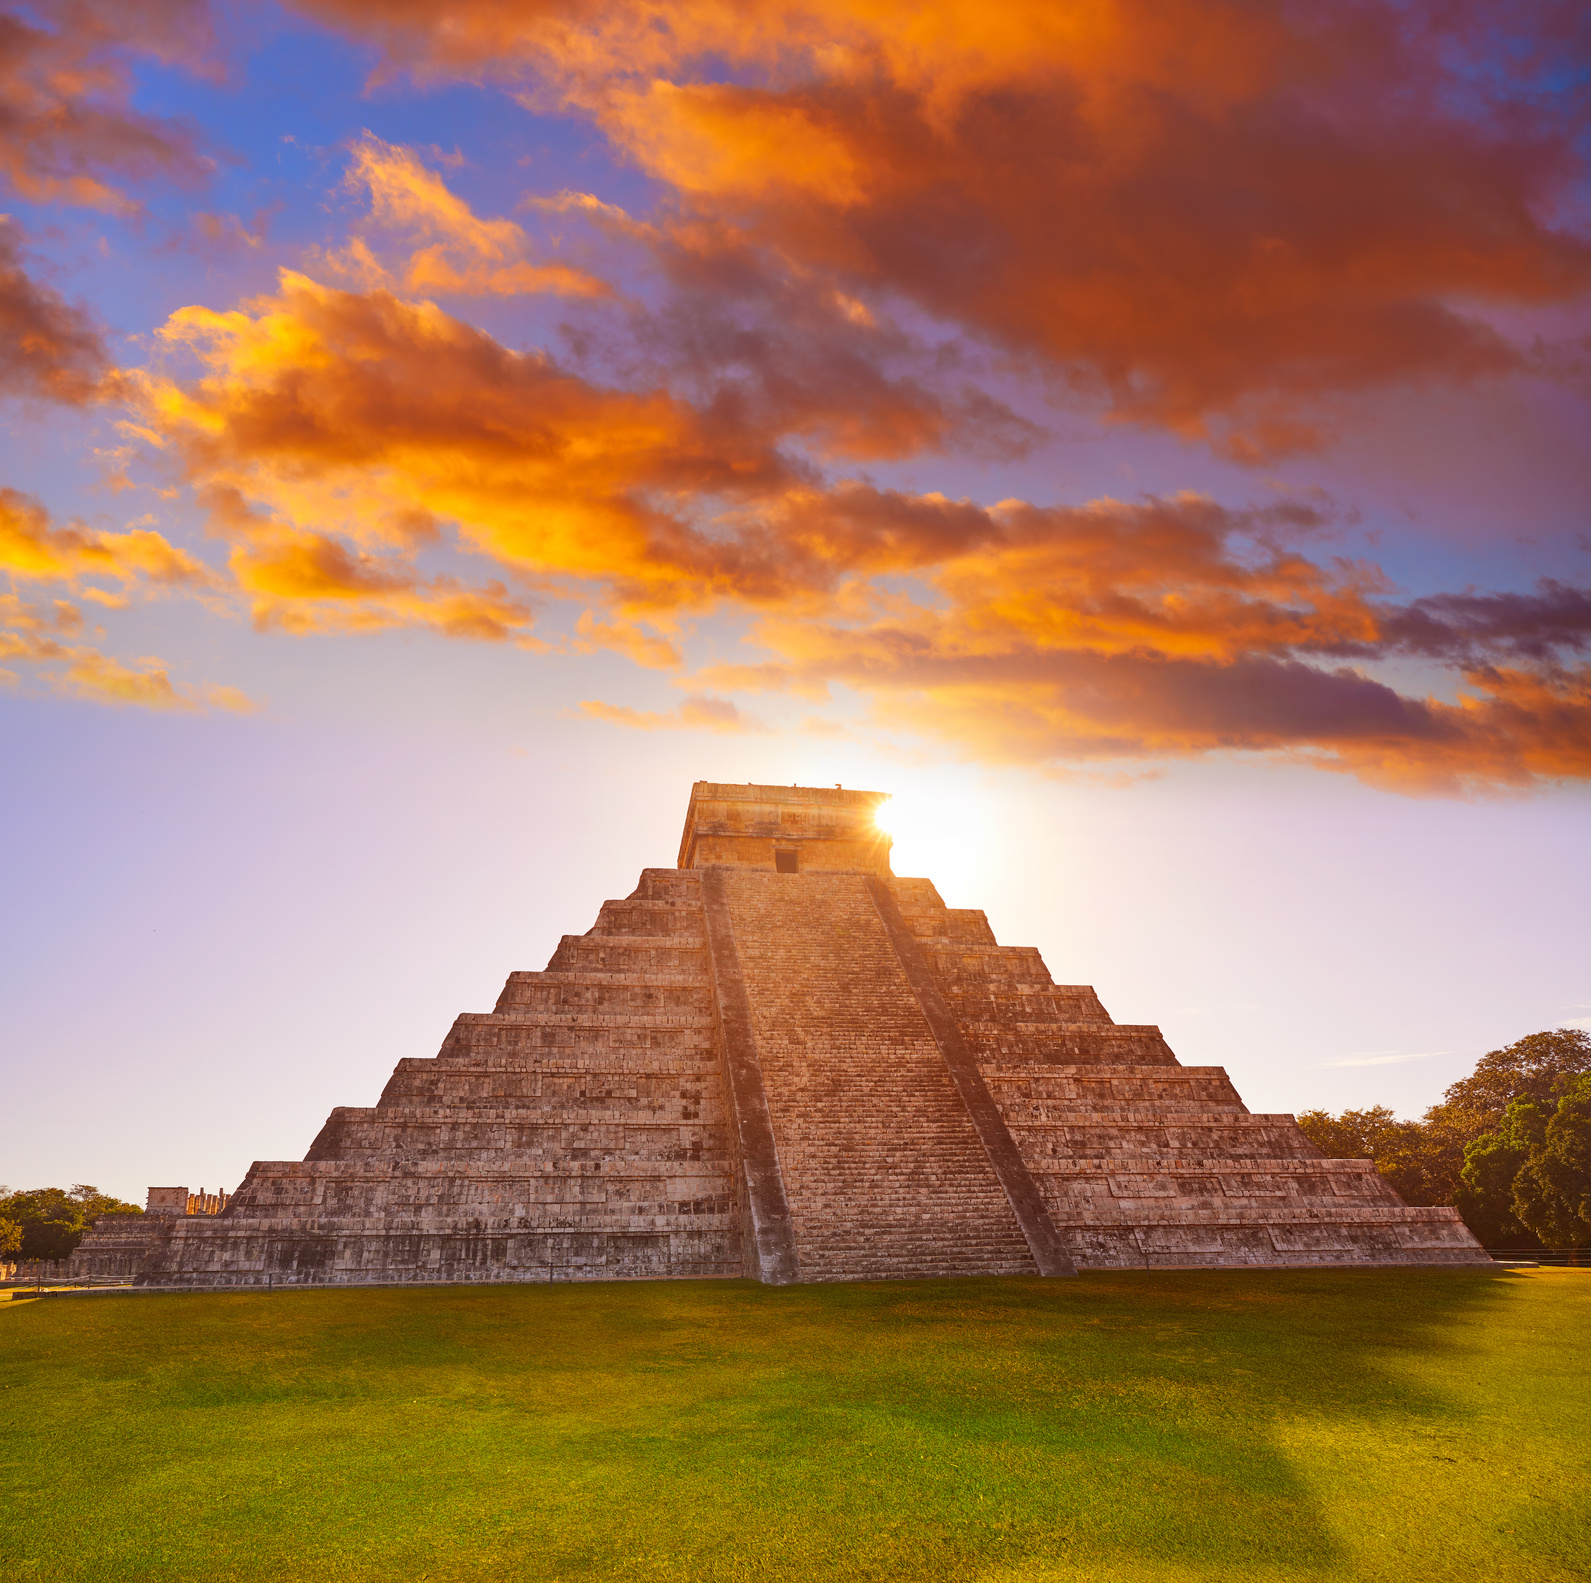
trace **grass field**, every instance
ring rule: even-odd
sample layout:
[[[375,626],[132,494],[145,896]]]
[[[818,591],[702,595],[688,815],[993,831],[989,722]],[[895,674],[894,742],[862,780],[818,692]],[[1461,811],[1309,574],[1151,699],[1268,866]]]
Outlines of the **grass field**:
[[[1074,1281],[974,1280],[772,1289],[736,1282],[52,1298],[0,1305],[0,1576],[10,1579],[1103,1579],[1581,1579],[1591,1575],[1591,1271],[1358,1271],[1095,1273]]]

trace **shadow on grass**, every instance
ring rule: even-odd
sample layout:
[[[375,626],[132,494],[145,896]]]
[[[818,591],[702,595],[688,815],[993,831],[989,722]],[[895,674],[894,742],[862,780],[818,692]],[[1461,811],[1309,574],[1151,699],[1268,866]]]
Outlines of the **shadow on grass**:
[[[1519,1278],[1477,1270],[1097,1272],[1071,1282],[995,1279],[776,1288],[721,1282],[53,1299],[4,1318],[5,1496],[28,1537],[32,1575],[54,1577],[814,1578],[1188,1578],[1370,1575],[1345,1536],[1339,1499],[1430,1504],[1427,1577],[1442,1576],[1444,1471],[1425,1454],[1497,1407],[1476,1374],[1508,1392],[1492,1357]],[[1410,1479],[1408,1491],[1360,1490],[1365,1461]]]

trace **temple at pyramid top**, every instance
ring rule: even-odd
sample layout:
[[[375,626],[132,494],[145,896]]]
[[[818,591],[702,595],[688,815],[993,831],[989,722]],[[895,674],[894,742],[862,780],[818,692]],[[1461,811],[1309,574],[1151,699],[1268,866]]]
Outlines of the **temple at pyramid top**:
[[[890,875],[891,838],[877,824],[877,813],[890,794],[858,790],[705,782],[693,784],[677,864],[682,869],[727,867],[787,873],[818,872]]]

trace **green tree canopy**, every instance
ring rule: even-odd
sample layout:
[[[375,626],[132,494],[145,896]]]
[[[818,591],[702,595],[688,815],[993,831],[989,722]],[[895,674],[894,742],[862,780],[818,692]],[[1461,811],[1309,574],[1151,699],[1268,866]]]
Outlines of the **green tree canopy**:
[[[1591,1243],[1591,1075],[1581,1077],[1564,1092],[1550,1118],[1544,1121],[1513,1183],[1512,1204],[1515,1215],[1547,1246],[1583,1247]]]
[[[19,1229],[20,1237],[13,1256],[26,1260],[50,1260],[67,1258],[95,1219],[108,1214],[142,1214],[141,1207],[102,1193],[93,1185],[77,1184],[70,1189],[46,1188],[15,1192],[0,1189],[0,1240],[4,1237],[3,1225],[8,1222]]]
[[[1514,1206],[1514,1185],[1517,1177],[1544,1136],[1545,1118],[1537,1104],[1518,1098],[1508,1106],[1498,1127],[1472,1140],[1466,1148],[1460,1183],[1454,1200],[1471,1231],[1485,1247],[1526,1249],[1540,1246],[1539,1239],[1519,1217]]]

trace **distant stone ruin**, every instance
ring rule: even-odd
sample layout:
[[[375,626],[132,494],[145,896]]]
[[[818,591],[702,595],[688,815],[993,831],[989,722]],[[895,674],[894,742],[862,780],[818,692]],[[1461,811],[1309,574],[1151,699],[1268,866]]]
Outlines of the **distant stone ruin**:
[[[149,1214],[137,1274],[140,1284],[206,1286],[747,1276],[773,1283],[964,1275],[1065,1275],[1089,1268],[1483,1263],[1486,1257],[1453,1209],[1406,1207],[1367,1160],[1325,1160],[1289,1115],[1249,1113],[1221,1068],[1180,1066],[1156,1027],[1114,1024],[1089,986],[1055,985],[1036,949],[998,946],[982,911],[947,909],[929,880],[893,878],[875,792],[696,783],[675,869],[646,869],[630,898],[606,902],[588,933],[564,937],[544,972],[513,972],[493,1012],[460,1016],[435,1059],[402,1059],[374,1107],[335,1109],[301,1162],[258,1162],[220,1214]]]
[[[133,1279],[141,1274],[153,1243],[164,1233],[173,1217],[192,1215],[217,1216],[231,1200],[226,1192],[192,1194],[186,1187],[149,1187],[143,1215],[132,1211],[99,1216],[67,1259],[47,1261],[26,1261],[0,1270],[5,1277],[32,1280],[65,1281]]]

